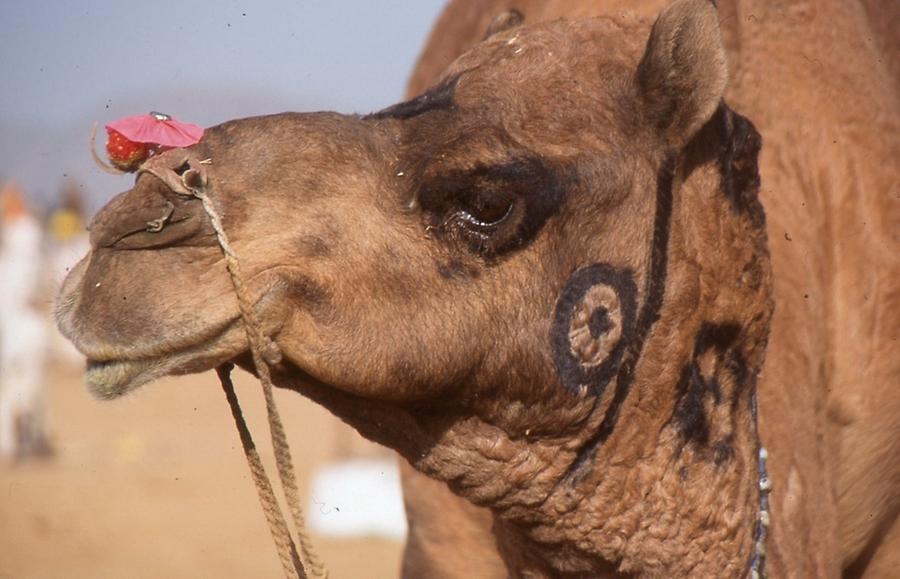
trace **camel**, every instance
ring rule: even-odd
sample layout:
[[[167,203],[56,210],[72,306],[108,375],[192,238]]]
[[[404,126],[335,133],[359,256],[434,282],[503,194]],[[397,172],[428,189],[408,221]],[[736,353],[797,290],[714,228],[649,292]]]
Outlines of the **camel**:
[[[410,84],[412,99],[366,116],[288,113],[228,122],[208,130],[200,144],[154,156],[139,170],[135,185],[102,208],[90,226],[92,250],[67,277],[57,303],[57,324],[88,359],[87,386],[98,398],[113,399],[163,375],[204,371],[232,361],[252,371],[244,329],[213,230],[192,190],[202,190],[219,209],[262,325],[283,355],[271,370],[274,383],[321,404],[365,436],[397,451],[406,462],[405,487],[411,530],[403,571],[406,577],[887,577],[899,565],[900,401],[893,391],[900,373],[895,334],[898,325],[897,188],[898,121],[896,41],[889,33],[893,7],[832,1],[771,7],[760,2],[652,1],[627,14],[569,1],[452,1],[435,29]]]

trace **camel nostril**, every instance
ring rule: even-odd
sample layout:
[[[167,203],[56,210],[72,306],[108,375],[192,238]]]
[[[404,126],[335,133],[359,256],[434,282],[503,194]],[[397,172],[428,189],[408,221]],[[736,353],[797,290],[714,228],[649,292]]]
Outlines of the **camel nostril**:
[[[191,167],[189,162],[186,160],[172,170],[181,178]]]
[[[188,189],[193,190],[198,189],[205,185],[204,179],[202,173],[195,169],[189,169],[181,175],[183,183]]]

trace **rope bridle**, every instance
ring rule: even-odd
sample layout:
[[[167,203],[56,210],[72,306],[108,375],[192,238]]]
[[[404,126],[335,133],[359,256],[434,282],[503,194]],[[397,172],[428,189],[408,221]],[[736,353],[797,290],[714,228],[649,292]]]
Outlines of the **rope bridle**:
[[[206,192],[207,181],[205,167],[211,163],[210,159],[198,160],[186,153],[175,165],[156,156],[144,163],[138,171],[153,174],[178,194],[195,197],[200,200],[215,232],[238,300],[240,313],[246,333],[253,363],[262,386],[278,475],[300,549],[298,550],[243,416],[230,376],[232,365],[228,363],[216,369],[233,415],[244,451],[285,575],[288,579],[327,578],[327,570],[316,554],[306,529],[295,472],[288,442],[274,397],[269,364],[277,364],[281,358],[281,353],[277,346],[263,331],[243,281],[238,258],[230,245],[218,213]]]

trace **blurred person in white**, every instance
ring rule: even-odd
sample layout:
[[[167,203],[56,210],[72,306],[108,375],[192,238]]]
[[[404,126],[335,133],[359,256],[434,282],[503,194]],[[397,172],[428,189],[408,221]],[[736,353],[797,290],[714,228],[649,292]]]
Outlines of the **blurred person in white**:
[[[40,301],[42,266],[42,229],[38,220],[30,213],[21,190],[15,184],[7,184],[0,189],[0,458],[7,460],[21,460],[51,453],[46,431],[45,384],[46,330],[45,319],[36,306]]]
[[[63,185],[58,206],[50,215],[47,223],[49,279],[49,298],[56,297],[66,275],[89,251],[89,240],[86,228],[86,218],[83,198],[80,191],[80,187],[76,182],[69,180]],[[76,350],[72,343],[60,334],[55,324],[51,324],[49,348],[53,363],[76,364],[84,365],[84,356]]]

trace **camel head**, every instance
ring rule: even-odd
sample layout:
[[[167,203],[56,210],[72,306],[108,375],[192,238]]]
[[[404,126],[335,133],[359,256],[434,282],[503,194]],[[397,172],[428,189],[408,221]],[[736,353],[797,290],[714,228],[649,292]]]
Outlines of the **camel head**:
[[[747,470],[755,452],[749,430],[752,383],[762,362],[770,309],[768,264],[762,212],[756,198],[759,138],[751,124],[722,103],[728,76],[714,6],[707,1],[678,0],[652,26],[628,17],[552,22],[500,29],[455,62],[437,85],[418,97],[367,116],[292,113],[232,121],[208,130],[200,144],[154,157],[157,171],[139,173],[133,187],[103,207],[90,226],[92,249],[65,281],[56,311],[60,328],[88,358],[87,383],[95,396],[112,399],[162,375],[200,372],[232,360],[247,367],[247,342],[220,248],[199,201],[172,185],[196,177],[220,213],[265,331],[284,354],[273,370],[276,385],[296,390],[324,405],[368,436],[400,451],[412,464],[514,524],[526,520],[532,540],[553,542],[583,532],[575,525],[559,527],[566,513],[577,513],[597,484],[625,485],[626,470],[667,447],[667,458],[709,463],[712,475]]]

